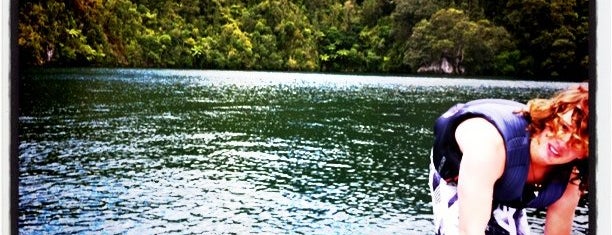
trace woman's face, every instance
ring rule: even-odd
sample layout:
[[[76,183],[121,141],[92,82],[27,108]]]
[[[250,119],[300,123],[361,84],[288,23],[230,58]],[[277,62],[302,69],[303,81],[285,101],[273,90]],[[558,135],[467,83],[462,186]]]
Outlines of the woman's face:
[[[572,134],[568,131],[562,131],[556,135],[550,127],[548,127],[539,134],[533,137],[530,147],[532,161],[537,164],[544,165],[551,165],[564,164],[572,161],[578,158],[582,158],[586,156],[586,151],[573,148],[568,144]],[[574,111],[570,110],[561,115],[562,120],[567,127],[574,125],[572,121],[572,115]],[[574,128],[564,128],[564,130],[571,129],[576,129]]]

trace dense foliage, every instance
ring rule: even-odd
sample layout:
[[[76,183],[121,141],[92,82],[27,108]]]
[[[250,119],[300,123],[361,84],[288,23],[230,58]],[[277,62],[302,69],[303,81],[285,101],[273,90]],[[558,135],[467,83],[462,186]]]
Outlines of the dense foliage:
[[[546,80],[584,81],[587,77],[588,53],[588,0],[507,0],[493,1],[459,0],[195,0],[172,1],[158,0],[34,0],[18,2],[18,41],[21,63],[30,66],[164,67],[177,68],[303,71],[414,74],[418,73],[457,74],[464,76],[505,76]]]

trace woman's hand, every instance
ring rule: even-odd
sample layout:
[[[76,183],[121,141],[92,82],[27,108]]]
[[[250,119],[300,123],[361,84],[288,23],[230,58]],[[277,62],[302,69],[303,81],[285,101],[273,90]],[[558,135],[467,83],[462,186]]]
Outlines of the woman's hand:
[[[488,222],[491,216],[494,184],[502,175],[505,167],[505,147],[503,139],[501,135],[493,124],[482,118],[471,118],[461,123],[457,128],[455,133],[455,137],[460,148],[463,154],[460,167],[458,183],[459,223],[460,234],[484,234]]]

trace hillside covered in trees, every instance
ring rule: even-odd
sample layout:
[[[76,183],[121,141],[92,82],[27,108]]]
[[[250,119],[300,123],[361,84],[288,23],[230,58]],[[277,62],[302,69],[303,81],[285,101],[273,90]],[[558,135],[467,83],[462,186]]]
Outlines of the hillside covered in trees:
[[[61,66],[264,70],[356,73],[445,74],[468,76],[503,76],[541,80],[583,81],[588,78],[588,0],[501,0],[497,1],[471,0],[187,0],[178,1],[157,0],[34,0],[18,2],[18,43],[20,63],[26,66]]]

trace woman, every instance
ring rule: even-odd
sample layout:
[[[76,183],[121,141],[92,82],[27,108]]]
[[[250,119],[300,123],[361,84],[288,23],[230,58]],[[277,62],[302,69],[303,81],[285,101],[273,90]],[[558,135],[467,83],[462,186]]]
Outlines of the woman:
[[[545,234],[570,234],[574,213],[586,184],[586,166],[589,140],[588,135],[588,85],[582,84],[560,92],[551,99],[536,99],[529,101],[527,105],[507,100],[485,99],[456,105],[437,119],[434,130],[435,137],[430,166],[430,188],[432,194],[435,226],[437,234],[530,234],[524,207],[547,208],[545,227]]]

